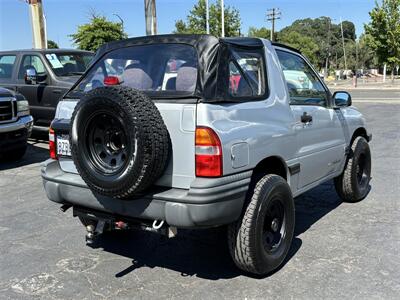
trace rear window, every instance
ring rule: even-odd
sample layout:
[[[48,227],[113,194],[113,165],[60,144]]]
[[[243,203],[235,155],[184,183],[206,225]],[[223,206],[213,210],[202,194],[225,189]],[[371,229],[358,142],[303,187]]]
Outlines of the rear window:
[[[0,55],[0,78],[9,79],[12,77],[12,73],[16,57],[15,55]]]
[[[148,45],[136,46],[118,49],[106,54],[95,64],[74,90],[76,92],[86,92],[98,87],[104,86],[104,79],[110,76],[117,77],[121,85],[131,87],[143,91],[149,92],[156,96],[169,95],[192,95],[196,88],[198,63],[197,54],[195,50],[192,46],[184,44],[154,44]]]

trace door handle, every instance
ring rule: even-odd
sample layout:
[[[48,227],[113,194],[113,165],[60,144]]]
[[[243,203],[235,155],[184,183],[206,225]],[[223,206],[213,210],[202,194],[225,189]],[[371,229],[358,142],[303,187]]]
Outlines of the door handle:
[[[301,122],[304,123],[308,123],[312,122],[313,119],[312,116],[307,114],[307,112],[303,112],[303,115],[301,117]]]

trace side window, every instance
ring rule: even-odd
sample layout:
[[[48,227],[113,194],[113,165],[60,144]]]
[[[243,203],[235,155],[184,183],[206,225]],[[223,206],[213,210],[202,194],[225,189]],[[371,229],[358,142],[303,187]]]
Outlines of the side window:
[[[262,52],[241,50],[237,49],[232,51],[232,58],[229,64],[229,94],[234,97],[255,97],[264,95],[266,90],[266,84],[264,62]]]
[[[16,58],[16,56],[14,55],[3,55],[1,56],[0,57],[0,80],[1,78],[6,79],[10,79],[12,76],[13,69]]]
[[[327,106],[327,93],[318,77],[304,59],[297,55],[284,51],[276,50],[282,68],[289,92],[291,105],[312,105]]]
[[[23,57],[23,59],[22,63],[20,67],[19,74],[18,78],[24,78],[24,75],[27,69],[32,68],[34,68],[39,76],[41,75],[45,75],[46,71],[45,67],[40,57],[35,55],[27,55]]]

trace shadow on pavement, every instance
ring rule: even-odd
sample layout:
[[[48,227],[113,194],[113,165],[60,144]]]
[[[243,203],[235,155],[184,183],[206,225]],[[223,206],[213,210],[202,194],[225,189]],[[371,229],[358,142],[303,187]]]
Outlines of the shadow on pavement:
[[[44,145],[42,144],[48,142],[42,141],[35,139],[30,139],[27,150],[24,156],[20,159],[16,161],[10,161],[5,158],[0,158],[0,171],[9,170],[36,163],[42,162],[49,158],[49,153],[48,149],[38,146],[38,144]]]
[[[245,274],[237,269],[230,257],[227,243],[225,227],[205,230],[180,230],[177,237],[170,239],[153,233],[140,231],[126,232],[113,232],[102,236],[93,247],[102,248],[106,251],[132,259],[132,264],[114,276],[122,277],[138,268],[145,267],[153,268],[158,267],[165,268],[180,272],[182,276],[195,276],[206,279],[213,280],[234,278]],[[296,220],[295,237],[287,258],[283,264],[275,273],[279,272],[290,259],[295,255],[302,245],[302,240],[298,237],[306,231],[320,219],[340,205],[341,201],[334,190],[333,184],[329,182],[306,193],[296,199]]]

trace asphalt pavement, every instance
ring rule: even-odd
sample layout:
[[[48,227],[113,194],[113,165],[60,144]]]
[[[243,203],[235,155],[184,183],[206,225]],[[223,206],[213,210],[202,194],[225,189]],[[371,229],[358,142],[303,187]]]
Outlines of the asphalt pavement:
[[[47,142],[31,139],[28,154],[22,160],[15,163],[0,162],[0,299],[150,299],[170,298],[219,299],[287,298],[306,299],[337,298],[348,299],[398,299],[400,295],[400,209],[399,204],[400,182],[400,91],[352,91],[355,105],[364,113],[373,134],[371,145],[373,169],[372,173],[371,192],[365,200],[352,204],[342,203],[335,192],[331,181],[310,191],[296,199],[296,225],[295,236],[289,257],[281,269],[268,277],[260,278],[251,277],[237,270],[230,259],[223,230],[182,231],[176,238],[170,239],[146,232],[120,232],[104,236],[96,247],[92,248],[85,245],[85,230],[78,220],[71,217],[71,211],[62,214],[57,205],[46,199],[40,176],[40,163],[48,157]],[[377,97],[382,101],[372,101]]]

